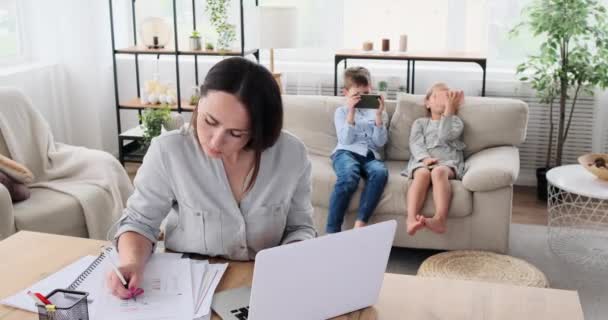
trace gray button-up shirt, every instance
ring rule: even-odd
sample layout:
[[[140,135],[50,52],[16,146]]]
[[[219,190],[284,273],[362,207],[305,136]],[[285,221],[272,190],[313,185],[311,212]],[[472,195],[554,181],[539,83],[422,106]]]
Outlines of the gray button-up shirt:
[[[380,151],[384,146],[388,139],[387,131],[388,119],[388,115],[385,110],[382,115],[383,123],[383,127],[376,127],[376,109],[356,109],[355,116],[355,125],[346,124],[346,120],[348,113],[348,106],[343,106],[336,109],[334,116],[334,122],[338,139],[338,143],[333,153],[339,150],[347,150],[365,157],[370,149],[373,152],[376,159],[381,159]]]
[[[299,240],[313,239],[316,235],[312,220],[311,185],[311,165],[304,144],[290,133],[283,132],[275,145],[262,153],[259,172],[255,183],[238,205],[232,193],[222,161],[207,156],[190,130],[183,128],[154,138],[134,181],[135,191],[128,200],[126,209],[119,221],[116,237],[127,231],[138,232],[154,243],[159,236],[161,223],[166,216],[165,247],[178,252],[188,252],[239,260],[253,259],[259,250]]]

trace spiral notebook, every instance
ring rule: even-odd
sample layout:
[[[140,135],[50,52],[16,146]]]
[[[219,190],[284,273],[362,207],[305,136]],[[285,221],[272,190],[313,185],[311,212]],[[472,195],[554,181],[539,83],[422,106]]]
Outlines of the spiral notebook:
[[[163,319],[185,319],[189,318],[206,319],[210,316],[210,307],[213,294],[227,268],[227,264],[210,264],[206,261],[199,261],[188,259],[182,259],[182,254],[168,253],[155,253],[148,262],[142,288],[149,287],[142,299],[138,299],[138,304],[133,306],[131,301],[126,302],[112,296],[104,286],[104,277],[108,271],[108,266],[103,263],[106,259],[117,259],[111,251],[106,251],[97,256],[85,256],[35,284],[15,294],[0,301],[1,304],[33,312],[37,312],[35,305],[26,292],[31,291],[46,294],[57,288],[65,288],[71,290],[85,291],[89,293],[89,312],[91,320],[100,317],[106,319],[125,319],[138,318],[146,314],[152,314]],[[177,315],[175,310],[186,313]],[[157,319],[157,317],[149,317],[145,319]],[[164,283],[162,291],[160,283]]]
[[[103,252],[98,256],[85,256],[35,284],[30,287],[23,290],[14,295],[1,300],[0,303],[9,306],[34,312],[37,312],[37,308],[27,293],[29,291],[46,294],[57,288],[65,288],[69,290],[75,290],[89,292],[89,309],[91,314],[93,314],[95,307],[96,294],[99,293],[103,284],[103,272],[95,272],[107,256],[107,253]]]

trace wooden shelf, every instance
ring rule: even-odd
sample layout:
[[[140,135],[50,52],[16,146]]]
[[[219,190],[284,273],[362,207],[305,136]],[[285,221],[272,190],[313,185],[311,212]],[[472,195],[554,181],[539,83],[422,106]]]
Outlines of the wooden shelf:
[[[147,47],[143,46],[132,46],[127,48],[117,49],[116,48],[115,53],[130,54],[161,54],[174,55],[177,53],[176,52],[174,48],[152,49],[148,49]]]
[[[174,55],[187,55],[210,56],[246,56],[257,52],[260,50],[256,49],[246,50],[242,55],[241,51],[231,50],[226,50],[222,51],[216,50],[181,50],[177,51],[173,48],[153,49],[149,49],[143,46],[133,46],[125,48],[115,50],[115,53],[120,54],[153,54]]]
[[[214,50],[206,50],[180,50],[179,53],[181,55],[188,55],[211,56],[246,56],[255,53],[259,51],[258,49],[246,50],[242,55],[241,51],[227,50],[222,51]]]
[[[162,104],[142,104],[139,98],[134,98],[129,100],[121,102],[119,105],[120,108],[125,109],[141,109],[160,108]],[[195,106],[190,105],[188,100],[182,99],[181,107],[182,105],[182,110],[187,111],[193,111]],[[173,110],[177,111],[177,105],[175,104],[170,106],[172,111]]]

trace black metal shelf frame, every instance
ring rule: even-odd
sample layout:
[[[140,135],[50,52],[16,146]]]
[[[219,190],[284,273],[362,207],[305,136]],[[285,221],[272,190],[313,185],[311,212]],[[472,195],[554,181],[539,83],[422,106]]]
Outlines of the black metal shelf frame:
[[[132,162],[141,162],[140,158],[142,157],[140,150],[134,147],[139,145],[138,139],[131,137],[121,137],[122,128],[120,110],[136,110],[140,116],[144,108],[126,108],[120,106],[118,87],[116,55],[121,54],[129,54],[134,55],[137,97],[141,97],[140,84],[139,55],[157,55],[157,59],[160,55],[171,55],[175,56],[177,107],[175,111],[179,113],[193,111],[188,109],[182,108],[182,104],[180,84],[180,79],[179,56],[194,56],[195,85],[199,85],[198,56],[242,56],[253,55],[259,64],[259,49],[255,49],[245,50],[244,8],[243,5],[243,0],[239,0],[241,41],[240,46],[240,52],[220,52],[214,53],[207,51],[196,52],[179,50],[177,23],[177,13],[176,0],[172,0],[174,51],[161,52],[152,50],[149,52],[143,51],[127,52],[116,49],[113,6],[113,0],[108,0],[109,8],[111,39],[112,52],[115,107],[117,124],[119,151],[119,160],[123,165],[125,161]],[[137,30],[135,6],[136,0],[131,0],[132,30],[133,28],[133,44],[136,49],[137,46]],[[193,16],[192,22],[193,30],[197,30],[196,13],[196,0],[191,1]],[[124,146],[125,141],[132,141]],[[255,1],[256,8],[258,5],[258,0]]]

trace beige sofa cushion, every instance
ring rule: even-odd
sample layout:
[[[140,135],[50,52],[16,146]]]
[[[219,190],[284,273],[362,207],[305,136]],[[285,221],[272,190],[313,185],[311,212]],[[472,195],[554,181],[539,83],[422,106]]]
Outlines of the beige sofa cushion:
[[[391,119],[388,136],[389,136],[388,142],[386,148],[386,153],[387,159],[405,161],[410,158],[409,138],[412,125],[416,119],[427,116],[427,112],[424,106],[424,96],[416,96],[399,94],[395,113]]]
[[[402,161],[387,161],[385,163],[389,172],[389,178],[377,208],[374,215],[405,215],[406,211],[406,197],[408,185],[412,181],[400,175],[400,173],[407,163]],[[336,177],[332,167],[331,160],[326,157],[311,155],[312,169],[313,174],[312,201],[315,207],[329,208],[329,199],[336,181]],[[460,181],[451,180],[452,189],[454,194],[449,213],[449,217],[462,217],[470,215],[472,211],[472,193],[466,189]],[[349,204],[348,212],[356,212],[359,206],[360,199],[364,184],[364,180],[362,179],[358,189],[354,194]],[[432,192],[430,191],[425,202],[422,213],[426,216],[433,216],[435,212],[434,205],[432,199]]]
[[[283,95],[283,102],[285,111],[284,122],[284,128],[288,131],[296,136],[304,142],[311,154],[320,156],[329,157],[337,144],[337,138],[334,123],[334,114],[336,109],[344,104],[344,97],[322,96],[309,96]],[[386,101],[386,110],[389,115],[389,119],[395,109],[395,102]]]
[[[489,147],[508,145],[517,145],[523,143],[525,139],[528,119],[528,107],[526,103],[520,100],[500,98],[472,97],[467,96],[463,105],[457,114],[464,122],[463,142],[468,146],[465,150],[465,157]],[[423,95],[416,95],[402,94],[398,98],[395,116],[391,121],[389,136],[389,145],[387,149],[387,159],[394,160],[404,160],[409,159],[409,136],[412,124],[414,120],[426,114]]]
[[[465,163],[467,170],[462,180],[465,187],[470,190],[475,192],[480,191],[489,191],[513,185],[519,173],[520,164],[519,157],[519,152],[516,147],[508,146],[489,148],[478,152],[470,156]]]
[[[15,225],[17,230],[26,230],[66,235],[82,237],[88,237],[88,234],[83,212],[79,202],[72,196],[59,192],[43,188],[31,188],[31,196],[28,200],[13,204],[13,212],[15,219]],[[90,197],[95,197],[99,194],[91,194]]]

